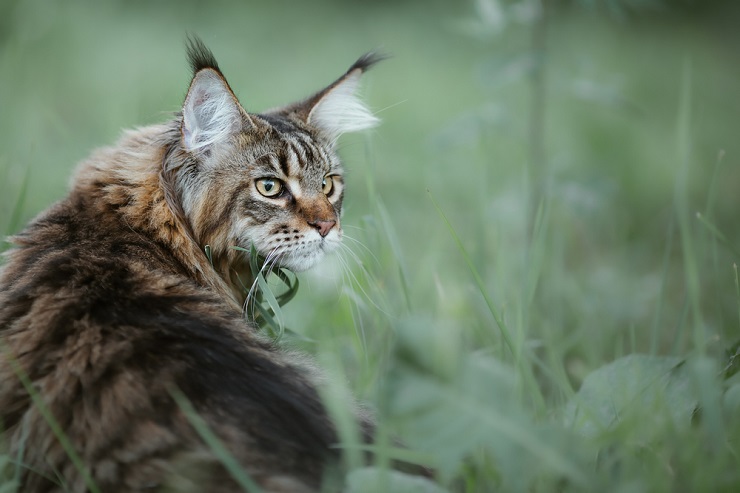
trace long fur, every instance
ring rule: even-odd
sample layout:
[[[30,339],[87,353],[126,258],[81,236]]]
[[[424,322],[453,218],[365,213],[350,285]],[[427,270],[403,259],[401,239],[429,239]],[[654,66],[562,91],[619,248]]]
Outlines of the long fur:
[[[197,40],[189,41],[189,58],[195,74],[181,113],[166,123],[127,132],[116,145],[96,151],[79,167],[68,196],[44,212],[15,237],[0,276],[0,417],[9,453],[22,463],[20,492],[88,492],[87,476],[74,464],[22,382],[25,376],[101,491],[113,493],[184,490],[215,493],[236,491],[238,487],[214,452],[202,440],[172,396],[180,391],[249,476],[267,492],[314,492],[326,486],[338,464],[337,431],[319,397],[317,372],[304,358],[282,353],[243,318],[244,286],[252,286],[248,263],[238,248],[256,247],[263,258],[294,269],[310,268],[341,242],[342,166],[325,132],[365,127],[371,120],[354,95],[358,76],[370,63],[366,59],[315,98],[290,106],[291,111],[249,116],[235,99],[212,54]],[[254,181],[267,176],[284,181],[286,194],[273,198],[261,196]],[[374,426],[361,412],[357,419],[368,441]],[[335,188],[326,196],[322,191],[322,180],[334,176]],[[332,229],[319,232],[315,224],[333,223]],[[319,120],[307,121],[315,106]],[[213,256],[204,255],[207,244]]]

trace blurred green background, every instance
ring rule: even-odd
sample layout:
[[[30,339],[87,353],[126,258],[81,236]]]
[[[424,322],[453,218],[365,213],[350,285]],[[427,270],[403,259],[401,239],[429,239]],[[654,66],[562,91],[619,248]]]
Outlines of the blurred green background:
[[[433,465],[445,464],[440,482],[466,491],[584,489],[609,485],[612,491],[670,491],[680,485],[719,490],[740,485],[733,439],[738,433],[732,347],[740,337],[736,269],[740,239],[740,138],[740,8],[732,1],[581,0],[337,1],[292,2],[180,1],[57,2],[1,0],[0,5],[0,232],[11,234],[64,193],[72,168],[96,146],[112,144],[123,129],[161,121],[180,108],[190,77],[183,46],[186,32],[196,33],[209,45],[245,108],[257,112],[304,97],[336,78],[361,54],[375,48],[394,56],[367,74],[364,95],[384,124],[363,136],[345,136],[339,145],[347,168],[344,226],[350,250],[301,277],[301,293],[280,314],[288,327],[306,339],[295,342],[347,377],[345,384],[379,412],[389,433],[400,434]],[[654,426],[669,431],[647,439],[641,426],[606,427],[588,440],[566,416],[586,376],[617,358],[634,353],[676,358],[691,367],[683,396],[710,418]],[[511,436],[488,421],[508,418],[522,434]],[[509,439],[527,450],[519,455],[497,449]],[[651,408],[635,422],[661,414]],[[709,455],[702,446],[723,443]],[[454,401],[466,403],[462,409],[444,407]]]

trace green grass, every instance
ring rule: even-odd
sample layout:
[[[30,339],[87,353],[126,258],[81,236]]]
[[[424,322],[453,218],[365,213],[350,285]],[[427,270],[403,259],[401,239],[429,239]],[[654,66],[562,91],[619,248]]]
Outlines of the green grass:
[[[365,94],[385,123],[367,136],[346,136],[339,144],[348,169],[344,224],[349,249],[301,277],[295,299],[278,309],[266,303],[266,317],[279,312],[275,333],[286,330],[285,342],[312,352],[333,377],[324,397],[341,427],[347,465],[357,465],[360,447],[342,401],[352,391],[381,417],[377,480],[400,491],[419,491],[416,483],[382,473],[390,458],[404,457],[438,468],[440,487],[462,491],[737,491],[740,487],[740,380],[736,372],[740,301],[736,267],[740,245],[740,168],[739,115],[736,8],[692,15],[667,12],[611,20],[573,7],[553,11],[546,30],[546,57],[531,56],[532,25],[511,9],[504,11],[502,31],[475,11],[474,2],[275,2],[261,6],[223,1],[203,5],[193,2],[67,4],[54,8],[41,1],[8,2],[0,6],[0,19],[12,19],[0,33],[0,231],[11,233],[62,194],[74,164],[96,146],[112,143],[122,128],[159,121],[178,108],[189,78],[182,47],[186,29],[197,33],[210,45],[244,106],[256,111],[299,98],[339,75],[360,53],[379,47],[395,56],[369,73]],[[541,159],[542,187],[535,187],[527,171],[533,159]],[[544,70],[544,89],[531,82],[536,70]],[[408,452],[390,445],[395,435],[406,441]],[[7,469],[15,460],[0,456]]]

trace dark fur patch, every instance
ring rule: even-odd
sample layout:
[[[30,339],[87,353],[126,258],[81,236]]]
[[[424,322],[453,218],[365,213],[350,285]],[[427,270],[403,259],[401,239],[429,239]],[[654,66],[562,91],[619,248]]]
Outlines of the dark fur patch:
[[[296,125],[282,115],[274,114],[260,114],[256,116],[258,116],[265,121],[271,125],[274,129],[280,133],[290,133],[296,131]]]

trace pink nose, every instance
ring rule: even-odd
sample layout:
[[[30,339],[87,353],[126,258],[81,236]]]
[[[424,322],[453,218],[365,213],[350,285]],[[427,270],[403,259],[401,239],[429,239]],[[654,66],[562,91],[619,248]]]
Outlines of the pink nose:
[[[310,220],[309,224],[318,230],[321,236],[325,237],[336,223],[336,221],[332,220],[327,221],[321,220],[311,221]]]

